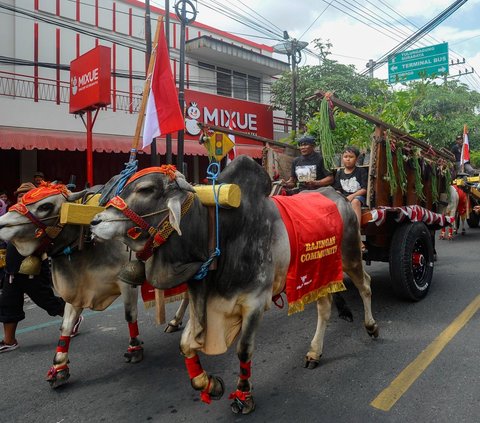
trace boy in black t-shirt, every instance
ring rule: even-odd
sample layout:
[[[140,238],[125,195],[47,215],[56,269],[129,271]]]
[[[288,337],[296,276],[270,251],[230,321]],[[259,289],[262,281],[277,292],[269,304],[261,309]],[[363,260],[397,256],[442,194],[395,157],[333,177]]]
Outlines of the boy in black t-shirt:
[[[367,182],[367,169],[363,168],[357,167],[356,163],[360,153],[357,147],[349,146],[344,149],[342,157],[344,168],[338,170],[335,176],[334,188],[345,196],[350,201],[360,224],[361,220],[361,207],[366,204]]]

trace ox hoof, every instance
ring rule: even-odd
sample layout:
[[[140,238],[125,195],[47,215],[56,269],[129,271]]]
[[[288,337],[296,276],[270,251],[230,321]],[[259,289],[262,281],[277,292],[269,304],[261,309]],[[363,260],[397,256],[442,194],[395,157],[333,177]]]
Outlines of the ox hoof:
[[[255,402],[252,395],[251,397],[250,393],[245,399],[235,398],[233,402],[231,404],[231,409],[234,414],[243,414],[245,415],[250,413],[254,411],[255,409]]]
[[[314,369],[318,367],[320,363],[320,356],[319,359],[316,359],[306,356],[304,360],[304,368],[310,369]]]
[[[223,379],[217,376],[212,376],[210,377],[211,389],[209,393],[212,400],[217,400],[221,399],[224,393],[225,389],[225,387]]]
[[[169,323],[168,323],[164,330],[165,333],[173,333],[179,331],[181,327],[182,322],[175,324],[171,322]]]
[[[58,369],[52,366],[47,374],[46,380],[50,385],[51,389],[55,389],[67,383],[70,376],[69,368],[66,366]]]
[[[144,351],[142,346],[140,345],[136,345],[138,346],[129,346],[127,351],[124,355],[125,361],[127,363],[137,363],[143,361],[144,355]]]
[[[370,326],[366,326],[366,329],[369,336],[376,339],[379,335],[379,328],[377,324],[376,323]]]

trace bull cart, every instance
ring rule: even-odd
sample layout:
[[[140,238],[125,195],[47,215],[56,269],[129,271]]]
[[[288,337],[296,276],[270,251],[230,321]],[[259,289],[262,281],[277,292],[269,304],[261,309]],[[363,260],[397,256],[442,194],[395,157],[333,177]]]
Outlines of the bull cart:
[[[364,260],[368,266],[372,261],[389,262],[390,278],[393,290],[401,298],[417,302],[426,296],[431,285],[434,268],[435,254],[435,230],[452,223],[454,218],[444,216],[440,211],[447,198],[454,162],[454,155],[446,149],[436,149],[429,144],[413,137],[375,117],[361,111],[346,103],[327,94],[330,104],[366,120],[374,125],[374,131],[371,137],[370,160],[364,166],[368,168],[367,206],[362,211],[361,229],[367,250],[364,254]],[[325,93],[319,92],[315,95],[321,99],[325,98]]]
[[[453,185],[455,185],[462,189],[467,195],[467,216],[466,220],[470,228],[477,228],[480,223],[480,216],[472,211],[474,207],[480,205],[480,176],[469,176],[464,174],[462,175],[457,175],[458,177],[453,181]],[[459,226],[457,221],[457,227]]]
[[[447,200],[448,187],[451,183],[451,173],[454,167],[454,155],[446,149],[436,149],[426,142],[417,139],[382,121],[357,109],[333,96],[328,96],[332,105],[354,114],[372,123],[375,128],[371,137],[370,160],[362,166],[368,168],[367,206],[363,209],[361,227],[367,250],[363,257],[368,266],[373,261],[389,262],[391,285],[399,297],[413,301],[419,301],[427,295],[432,281],[435,257],[434,243],[436,230],[453,223],[454,218],[445,216],[439,212]],[[290,175],[292,159],[299,153],[293,146],[252,135],[216,126],[201,125],[203,131],[213,131],[241,136],[261,142],[265,144],[262,164],[273,180],[287,179]],[[279,193],[282,185],[274,183],[272,195]],[[322,99],[326,94],[320,92],[315,95]]]

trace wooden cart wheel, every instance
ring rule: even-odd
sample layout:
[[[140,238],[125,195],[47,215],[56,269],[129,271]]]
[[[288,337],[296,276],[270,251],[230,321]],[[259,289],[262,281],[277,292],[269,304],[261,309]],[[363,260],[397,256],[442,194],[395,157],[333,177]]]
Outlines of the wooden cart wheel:
[[[389,263],[390,265],[390,277],[393,288],[396,294],[401,298],[413,301],[418,301],[424,298],[427,294],[431,284],[433,274],[434,260],[434,250],[430,232],[424,223],[420,222],[403,224],[395,232],[391,243]]]

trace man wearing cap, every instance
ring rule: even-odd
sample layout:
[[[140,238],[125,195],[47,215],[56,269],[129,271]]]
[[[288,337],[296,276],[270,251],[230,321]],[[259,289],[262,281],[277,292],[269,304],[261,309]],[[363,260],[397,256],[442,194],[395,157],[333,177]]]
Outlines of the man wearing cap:
[[[6,252],[6,264],[5,268],[0,270],[0,320],[3,324],[4,330],[4,339],[0,341],[0,353],[10,352],[18,348],[19,344],[16,338],[16,331],[18,323],[25,318],[25,313],[23,309],[24,299],[25,292],[34,303],[45,310],[50,316],[63,316],[64,312],[65,301],[62,298],[55,296],[52,288],[51,275],[48,260],[43,260],[41,267],[40,274],[33,276],[19,273],[20,267],[24,257],[20,255],[12,243],[8,242]],[[23,195],[35,187],[31,182],[23,183],[15,192],[19,203]],[[76,323],[71,336],[75,336],[78,332],[78,328],[83,319],[82,315]]]
[[[43,172],[38,171],[34,173],[33,178],[34,183],[35,187],[39,187],[41,183],[45,181],[45,177],[43,173]]]
[[[286,181],[281,181],[286,188],[294,188],[298,182],[300,192],[301,190],[311,190],[330,185],[334,182],[332,173],[325,169],[322,155],[315,151],[315,137],[307,134],[298,140],[301,156],[297,157],[293,161],[291,171],[291,177]]]

